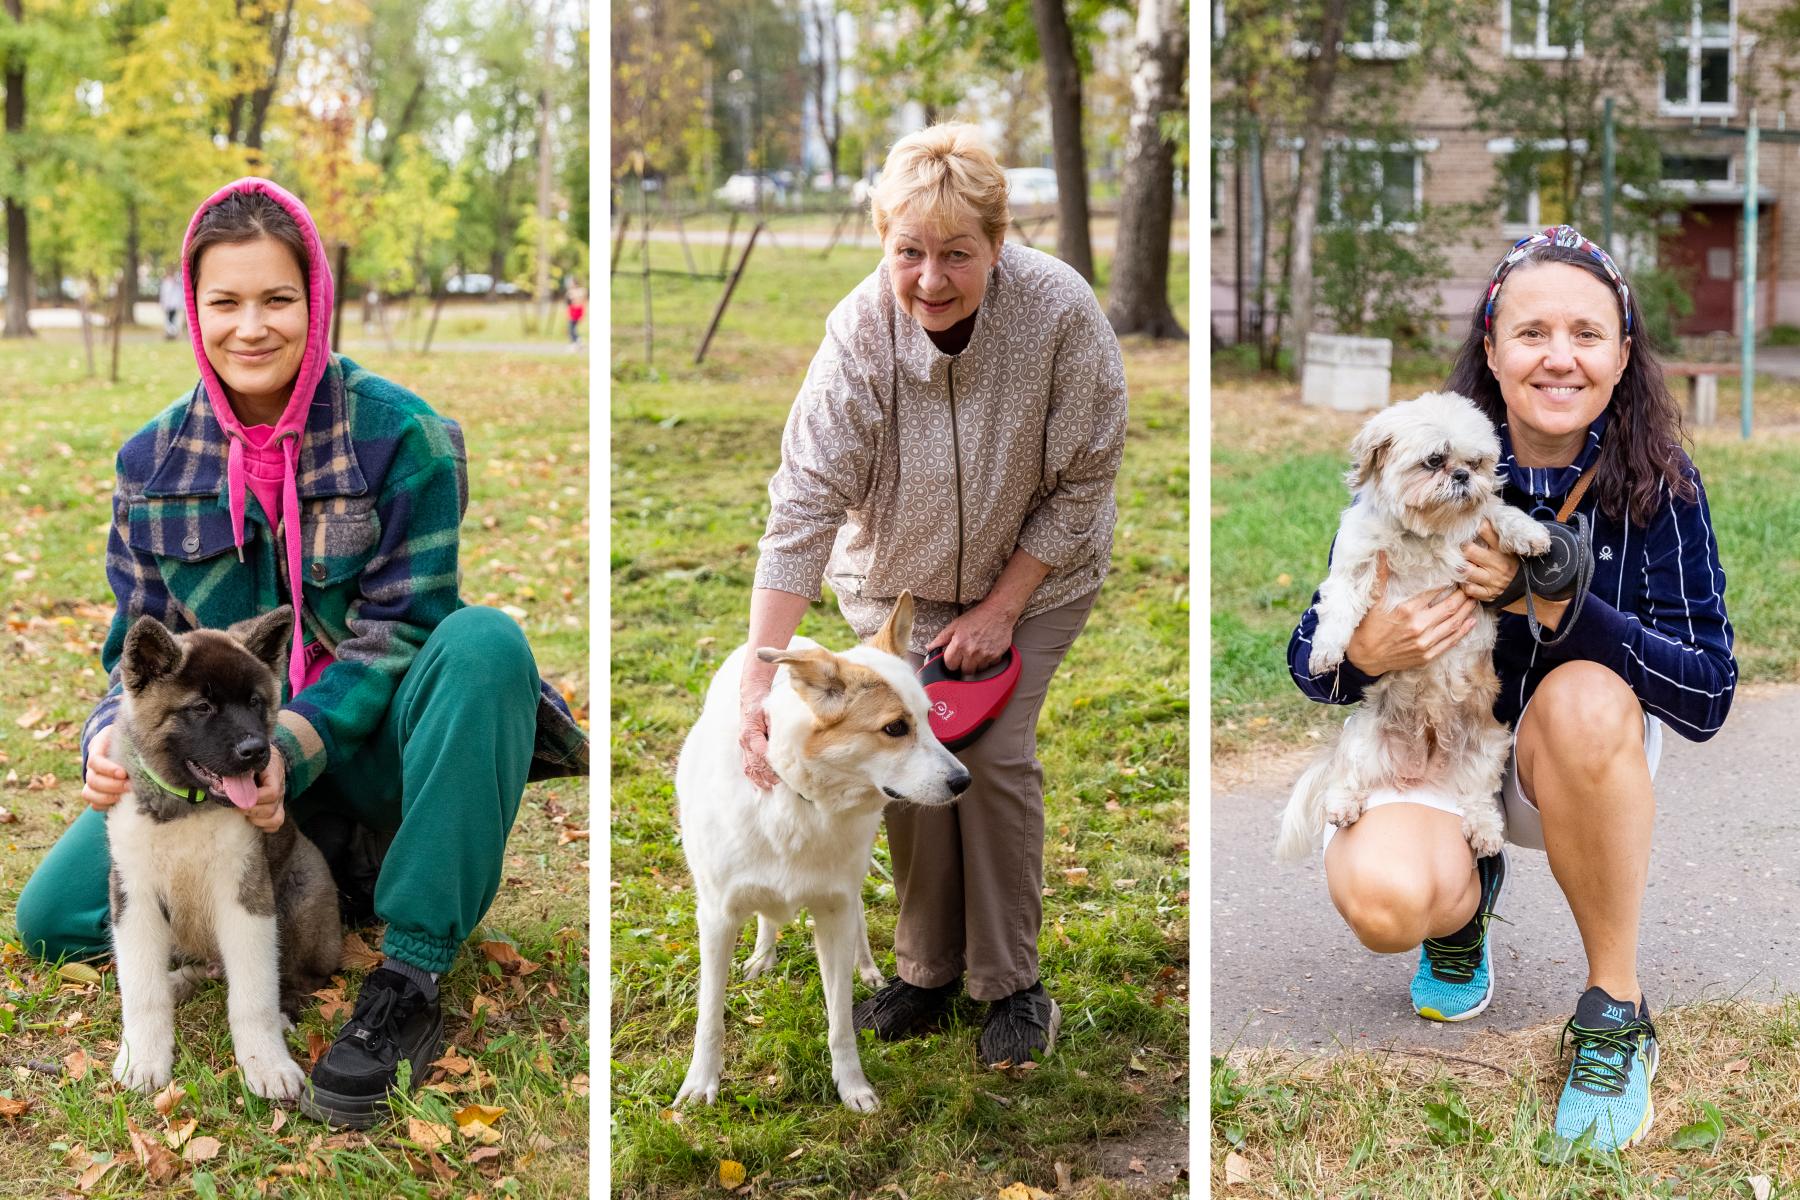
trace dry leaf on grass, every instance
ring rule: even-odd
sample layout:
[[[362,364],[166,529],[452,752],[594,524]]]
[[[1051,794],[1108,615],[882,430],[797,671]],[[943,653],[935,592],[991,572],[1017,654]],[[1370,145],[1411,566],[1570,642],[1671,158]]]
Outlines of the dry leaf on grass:
[[[191,1139],[197,1128],[197,1119],[190,1118],[184,1122],[170,1127],[164,1133],[164,1140],[171,1150],[181,1150],[184,1144]]]
[[[1147,1169],[1143,1161],[1134,1157],[1129,1160],[1128,1166],[1128,1170],[1133,1173],[1142,1174],[1147,1174]]]
[[[135,1159],[154,1183],[164,1183],[180,1172],[180,1160],[161,1142],[146,1134],[128,1118],[126,1126]]]
[[[86,1192],[92,1190],[105,1174],[121,1165],[121,1161],[116,1158],[103,1163],[92,1163],[78,1174],[76,1185],[79,1191]]]
[[[999,1190],[997,1200],[1051,1200],[1050,1194],[1040,1189],[1022,1182],[1015,1182],[1005,1186]]]
[[[454,1135],[451,1129],[446,1125],[430,1122],[414,1117],[409,1117],[407,1121],[407,1136],[409,1140],[428,1150],[434,1150],[453,1141]]]
[[[96,969],[84,963],[72,962],[59,965],[56,974],[65,981],[85,986],[95,986],[101,983],[101,975]]]
[[[310,994],[321,1002],[319,1011],[321,1019],[329,1023],[334,1021],[339,1016],[347,1016],[354,1011],[354,1004],[345,998],[342,987],[328,987],[320,989]]]
[[[589,1078],[584,1072],[571,1078],[569,1089],[574,1095],[585,1097],[590,1093]]]
[[[1762,1175],[1749,1176],[1747,1181],[1751,1189],[1754,1200],[1769,1200],[1772,1189],[1772,1181],[1768,1176]]]
[[[328,1047],[328,1043],[319,1031],[308,1031],[308,1065],[309,1071],[317,1062],[319,1058]]]
[[[71,1081],[78,1082],[85,1078],[92,1065],[92,1061],[83,1049],[78,1048],[64,1057],[62,1061]]]
[[[721,1160],[718,1166],[718,1177],[720,1186],[726,1188],[735,1188],[741,1185],[746,1177],[746,1169],[742,1164],[734,1160]]]
[[[1750,1064],[1747,1059],[1739,1059],[1723,1065],[1722,1071],[1736,1073],[1748,1072]]]
[[[1073,1187],[1071,1169],[1065,1164],[1059,1161],[1054,1163],[1053,1167],[1057,1182],[1057,1192],[1067,1192]]]
[[[178,1081],[173,1080],[154,1096],[152,1101],[155,1112],[165,1117],[169,1117],[185,1096],[185,1089]]]
[[[1247,1185],[1253,1182],[1251,1167],[1247,1159],[1235,1152],[1228,1152],[1225,1163],[1226,1182],[1228,1186]]]
[[[585,841],[589,839],[589,830],[565,823],[560,829],[557,841],[558,846],[565,845],[575,841]]]
[[[0,1096],[0,1116],[9,1120],[13,1120],[24,1114],[30,1107],[30,1101],[13,1099]]]
[[[451,1074],[459,1076],[467,1075],[474,1064],[469,1058],[457,1055],[452,1052],[443,1055],[430,1065],[437,1067],[441,1067]]]
[[[41,708],[32,707],[15,719],[15,725],[21,729],[29,729],[44,717],[44,712]]]
[[[470,1152],[466,1160],[473,1165],[499,1157],[502,1152],[497,1146],[481,1146]]]
[[[219,1139],[209,1136],[202,1136],[191,1140],[184,1149],[182,1155],[183,1159],[190,1163],[198,1163],[207,1161],[217,1156],[222,1151],[222,1144]]]
[[[370,969],[380,966],[386,957],[379,951],[371,948],[360,935],[353,932],[344,935],[340,956],[340,966]]]
[[[288,1113],[279,1106],[272,1109],[272,1120],[267,1132],[272,1136],[280,1132],[288,1120]]]
[[[503,941],[484,941],[477,944],[484,956],[501,967],[502,971],[510,975],[528,975],[540,969],[540,965],[524,958],[513,945]]]

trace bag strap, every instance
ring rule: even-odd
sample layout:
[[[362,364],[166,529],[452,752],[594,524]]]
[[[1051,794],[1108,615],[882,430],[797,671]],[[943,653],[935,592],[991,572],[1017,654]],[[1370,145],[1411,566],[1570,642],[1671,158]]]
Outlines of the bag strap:
[[[1557,522],[1566,523],[1586,491],[1595,471],[1597,463],[1585,469],[1571,488],[1556,517]]]

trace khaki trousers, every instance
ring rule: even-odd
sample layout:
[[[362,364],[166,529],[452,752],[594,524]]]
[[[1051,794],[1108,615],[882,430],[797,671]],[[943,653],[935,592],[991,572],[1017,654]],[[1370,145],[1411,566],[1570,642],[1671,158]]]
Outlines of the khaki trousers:
[[[1042,922],[1042,872],[1044,837],[1043,770],[1036,757],[1036,725],[1052,676],[1085,623],[1099,591],[1020,622],[1013,635],[1021,660],[1021,678],[1007,707],[977,742],[955,754],[973,776],[970,788],[952,805],[937,808],[894,803],[884,812],[900,909],[894,942],[899,977],[917,987],[937,987],[967,975],[967,993],[976,1000],[996,1001],[1032,985],[1039,977],[1037,941]],[[923,656],[908,655],[916,668]]]

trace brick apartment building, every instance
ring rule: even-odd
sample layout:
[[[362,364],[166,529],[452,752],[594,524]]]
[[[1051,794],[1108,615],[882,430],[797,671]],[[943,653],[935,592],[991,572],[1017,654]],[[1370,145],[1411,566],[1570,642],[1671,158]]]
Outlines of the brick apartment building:
[[[1773,0],[1691,0],[1691,20],[1667,34],[1662,78],[1645,79],[1637,99],[1666,137],[1659,139],[1664,187],[1677,201],[1657,237],[1609,247],[1628,272],[1648,261],[1671,267],[1686,286],[1695,311],[1676,327],[1679,334],[1736,333],[1741,305],[1744,144],[1742,137],[1699,136],[1696,127],[1745,126],[1749,96],[1755,94],[1759,129],[1800,131],[1800,96],[1781,104],[1777,66],[1774,48],[1760,52],[1752,24],[1782,6]],[[1517,182],[1504,188],[1500,168],[1513,140],[1473,128],[1470,100],[1455,81],[1432,79],[1401,105],[1405,139],[1379,147],[1377,220],[1404,228],[1422,205],[1474,204],[1493,214],[1448,250],[1450,278],[1438,288],[1437,309],[1451,329],[1460,329],[1501,252],[1517,238],[1562,218],[1538,190]],[[1765,135],[1758,147],[1758,330],[1777,324],[1800,325],[1800,144]],[[1248,225],[1233,208],[1239,191],[1230,136],[1215,107],[1211,293],[1213,332],[1226,342],[1235,340],[1237,231]],[[1554,10],[1563,0],[1496,0],[1476,55],[1558,59],[1584,53],[1582,45],[1557,45]],[[1390,32],[1405,26],[1399,0],[1366,0],[1354,5],[1338,68],[1345,75],[1379,73],[1420,50]],[[1276,245],[1299,160],[1290,136],[1263,154],[1272,223],[1267,265],[1271,296],[1283,266]],[[1319,220],[1329,222],[1334,205],[1329,169]],[[1214,29],[1230,19],[1230,4],[1214,1]],[[1601,238],[1598,218],[1583,232]]]

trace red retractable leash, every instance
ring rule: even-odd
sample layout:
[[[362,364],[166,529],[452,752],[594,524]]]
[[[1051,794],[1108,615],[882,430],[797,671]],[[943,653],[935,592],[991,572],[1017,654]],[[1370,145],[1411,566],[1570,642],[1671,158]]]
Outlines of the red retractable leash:
[[[1021,662],[1015,647],[1009,646],[1000,659],[984,670],[992,673],[976,677],[950,671],[943,662],[944,647],[930,651],[917,673],[930,702],[929,722],[933,733],[946,748],[954,752],[973,744],[1004,710],[1016,687],[1021,673]]]

